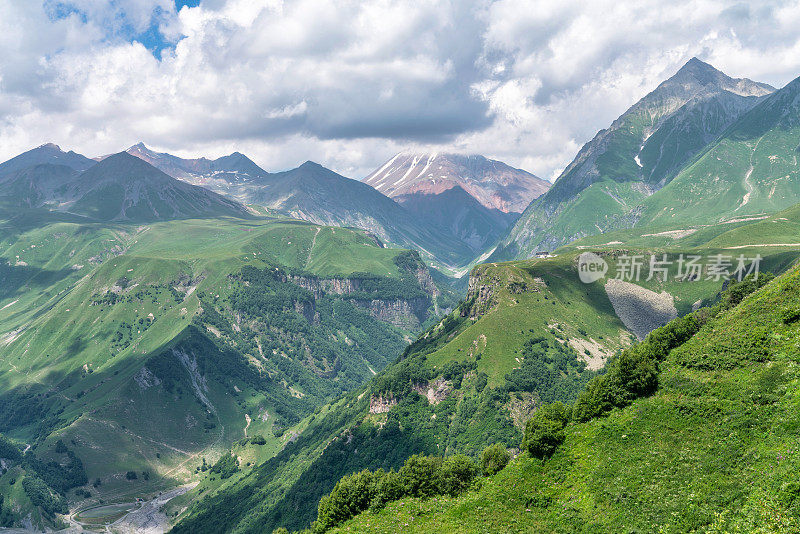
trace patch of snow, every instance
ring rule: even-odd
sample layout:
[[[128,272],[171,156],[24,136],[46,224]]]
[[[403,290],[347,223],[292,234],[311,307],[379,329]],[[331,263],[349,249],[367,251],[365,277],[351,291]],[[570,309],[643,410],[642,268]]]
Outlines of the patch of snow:
[[[427,161],[426,165],[424,166],[422,170],[417,176],[417,178],[421,178],[434,160],[438,155],[439,154],[435,152],[431,154],[430,154]]]
[[[395,185],[398,186],[403,183],[405,182],[420,160],[421,159],[415,156],[413,159],[412,163],[406,172],[403,176]]]
[[[382,184],[386,179],[390,175],[387,173],[382,176],[380,176],[398,157],[402,154],[402,152],[397,154],[373,174],[377,177],[379,176],[381,178],[374,184],[377,186]]]

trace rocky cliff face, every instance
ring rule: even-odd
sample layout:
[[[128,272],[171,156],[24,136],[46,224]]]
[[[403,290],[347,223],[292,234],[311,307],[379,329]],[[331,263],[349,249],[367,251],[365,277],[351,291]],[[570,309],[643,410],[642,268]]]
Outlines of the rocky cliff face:
[[[320,298],[325,294],[349,295],[359,291],[361,286],[359,279],[343,278],[321,278],[293,275],[287,275],[287,281],[291,282],[313,293],[316,300]]]
[[[397,404],[397,400],[391,396],[387,397],[379,396],[372,396],[370,399],[370,405],[369,412],[372,414],[377,414],[386,413],[390,411],[392,407]]]
[[[496,277],[489,275],[482,271],[476,269],[471,272],[468,284],[467,302],[471,304],[462,308],[461,316],[468,316],[472,319],[477,319],[488,311],[496,302],[494,297],[495,289],[495,285],[501,282]]]
[[[418,329],[427,318],[429,308],[433,303],[434,313],[438,314],[439,310],[437,298],[441,293],[433,281],[427,268],[421,265],[414,273],[420,288],[427,296],[404,299],[356,298],[351,299],[354,304],[368,312],[373,318],[393,325],[404,330],[412,331]],[[362,281],[357,278],[321,278],[298,275],[287,275],[286,280],[299,286],[311,292],[317,301],[327,294],[346,296],[354,295],[362,290]],[[295,308],[311,322],[319,318],[312,303],[301,304],[297,303]]]
[[[372,317],[376,319],[393,325],[404,330],[412,331],[418,329],[426,318],[428,308],[430,304],[430,299],[426,298],[417,298],[413,299],[405,299],[383,300],[379,299],[367,300],[354,300],[354,303],[361,308],[369,312]]]

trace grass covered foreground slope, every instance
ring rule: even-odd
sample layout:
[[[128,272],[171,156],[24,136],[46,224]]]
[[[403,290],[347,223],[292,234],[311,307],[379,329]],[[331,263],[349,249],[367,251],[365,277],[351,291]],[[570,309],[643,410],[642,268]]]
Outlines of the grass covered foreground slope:
[[[28,450],[25,461],[64,462],[74,453],[77,478],[61,471],[52,479],[33,468],[16,467],[0,476],[0,493],[14,510],[17,525],[28,516],[40,528],[58,525],[57,509],[34,504],[18,483],[28,474],[73,509],[105,501],[126,500],[192,480],[205,457],[211,463],[237,439],[258,435],[266,439],[261,460],[280,449],[315,408],[366,381],[406,345],[410,333],[423,327],[447,302],[416,253],[382,248],[367,233],[288,220],[192,219],[147,224],[99,223],[60,214],[23,211],[0,226],[0,351],[0,432]]]
[[[264,532],[280,527],[302,529],[316,518],[316,503],[343,476],[362,469],[397,468],[410,456],[417,453],[478,455],[489,444],[499,442],[511,448],[520,442],[524,421],[541,404],[558,400],[570,402],[597,372],[605,357],[631,342],[632,336],[616,317],[601,285],[584,290],[568,261],[519,264],[483,265],[473,273],[468,298],[459,308],[420,337],[396,361],[366,385],[346,395],[315,416],[304,431],[275,458],[235,475],[222,485],[208,477],[172,510],[176,512],[192,500],[173,532]]]
[[[791,532],[800,528],[800,494],[796,475],[800,462],[798,443],[800,388],[800,271],[795,267],[720,315],[708,319],[694,336],[672,349],[658,371],[656,391],[606,415],[566,425],[563,442],[549,459],[541,460],[523,454],[498,473],[457,498],[442,496],[425,500],[407,498],[388,504],[382,511],[363,513],[333,532]]]
[[[189,507],[174,531],[253,532],[281,527],[300,529],[307,527],[317,514],[312,505],[342,477],[364,469],[398,469],[411,454],[448,455],[464,454],[476,459],[485,447],[494,443],[510,448],[519,447],[525,423],[543,405],[556,401],[571,402],[609,358],[647,332],[700,306],[716,303],[725,284],[721,279],[676,280],[676,265],[670,267],[670,280],[646,280],[647,270],[639,283],[610,281],[624,255],[712,255],[722,253],[762,254],[761,271],[783,272],[797,260],[796,247],[753,247],[730,249],[709,242],[721,236],[711,232],[691,245],[670,247],[672,239],[663,236],[633,247],[608,246],[591,248],[609,264],[608,276],[588,285],[580,282],[576,269],[581,249],[566,249],[554,258],[481,265],[472,270],[468,299],[449,317],[422,335],[400,358],[366,386],[345,397],[310,424],[294,444],[275,459],[222,486],[200,482],[206,496]],[[780,217],[771,229],[790,223],[789,217]],[[755,226],[768,223],[764,220],[746,223]],[[730,231],[746,232],[745,225]],[[773,239],[763,230],[763,238]]]
[[[232,478],[222,486],[204,481],[173,531],[250,532],[281,527],[300,529],[309,525],[317,513],[312,503],[332,489],[338,478],[363,469],[397,469],[413,454],[465,454],[475,459],[487,445],[498,443],[510,448],[518,447],[525,423],[542,405],[556,401],[571,402],[614,354],[635,342],[635,335],[618,316],[605,280],[583,285],[577,277],[577,250],[550,259],[480,265],[473,270],[467,300],[452,314],[422,335],[399,359],[362,388],[344,397],[312,421],[304,432],[276,458]],[[697,300],[711,304],[722,290],[723,281],[661,282],[655,280],[635,285],[649,297],[668,293],[673,315],[660,317],[661,322],[648,325],[651,330],[678,314],[689,313]],[[766,259],[762,267],[783,271],[788,261],[782,250]],[[619,249],[611,249],[604,254],[613,274]]]

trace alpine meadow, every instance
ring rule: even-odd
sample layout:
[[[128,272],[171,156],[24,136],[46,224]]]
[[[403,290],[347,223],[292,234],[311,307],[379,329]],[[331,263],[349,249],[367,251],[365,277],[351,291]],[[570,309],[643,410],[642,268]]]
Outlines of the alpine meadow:
[[[757,5],[719,0],[565,2],[504,0],[388,2],[191,0],[0,1],[0,290],[0,533],[227,534],[426,533],[800,533],[800,55],[800,1],[769,0]]]

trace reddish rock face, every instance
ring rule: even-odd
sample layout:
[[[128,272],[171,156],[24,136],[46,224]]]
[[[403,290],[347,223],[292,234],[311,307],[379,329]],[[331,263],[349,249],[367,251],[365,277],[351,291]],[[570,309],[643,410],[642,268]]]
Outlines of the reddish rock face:
[[[438,194],[454,187],[459,186],[489,209],[496,209],[506,213],[521,213],[531,201],[547,191],[551,184],[526,171],[510,167],[504,163],[476,155],[439,154],[435,153],[427,154],[400,153],[363,180],[387,196],[394,197],[418,193],[429,194]]]

